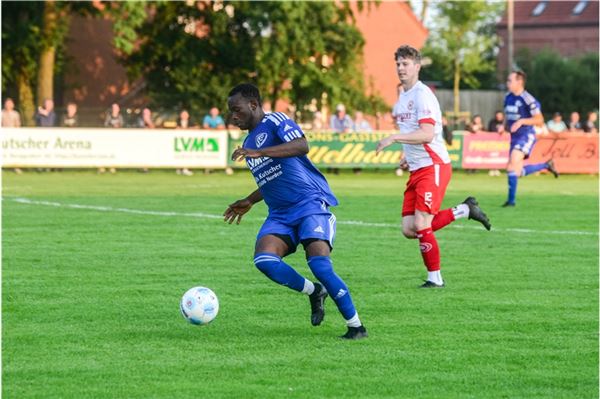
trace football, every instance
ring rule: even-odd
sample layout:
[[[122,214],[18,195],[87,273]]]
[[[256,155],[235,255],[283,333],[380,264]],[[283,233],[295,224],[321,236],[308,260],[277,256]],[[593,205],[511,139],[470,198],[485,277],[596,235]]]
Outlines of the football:
[[[183,296],[180,303],[180,310],[184,318],[191,323],[195,325],[205,325],[209,323],[217,316],[219,309],[219,304],[218,299],[214,292],[208,288],[199,286],[189,289]]]

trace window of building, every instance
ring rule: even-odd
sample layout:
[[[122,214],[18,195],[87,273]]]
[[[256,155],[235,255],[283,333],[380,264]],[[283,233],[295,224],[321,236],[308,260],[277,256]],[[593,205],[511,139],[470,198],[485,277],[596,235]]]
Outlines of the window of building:
[[[546,1],[542,1],[538,3],[532,11],[532,16],[538,16],[542,14],[546,8],[548,2]]]
[[[583,12],[586,7],[588,3],[588,1],[586,0],[582,0],[577,3],[573,9],[572,12],[573,15],[579,15]]]

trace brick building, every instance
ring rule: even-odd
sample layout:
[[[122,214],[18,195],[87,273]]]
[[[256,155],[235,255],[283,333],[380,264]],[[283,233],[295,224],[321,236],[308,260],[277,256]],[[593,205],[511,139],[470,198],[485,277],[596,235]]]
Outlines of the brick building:
[[[528,49],[534,53],[546,48],[552,49],[564,56],[571,57],[590,52],[598,52],[599,42],[599,2],[595,0],[576,0],[572,1],[514,1],[514,10],[513,46],[515,55],[519,54],[519,49]],[[508,41],[507,17],[506,13],[497,25],[497,32],[503,42],[498,57],[498,67],[499,73],[504,74],[508,69]]]

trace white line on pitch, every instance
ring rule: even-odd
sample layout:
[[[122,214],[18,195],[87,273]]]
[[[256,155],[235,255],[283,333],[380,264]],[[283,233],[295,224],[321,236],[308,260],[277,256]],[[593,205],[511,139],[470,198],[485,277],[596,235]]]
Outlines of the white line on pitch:
[[[101,206],[74,204],[69,204],[47,201],[40,201],[23,198],[4,198],[15,202],[23,204],[48,206],[64,208],[79,209],[107,212],[114,212],[143,215],[163,216],[172,217],[190,217],[212,219],[223,219],[222,215],[203,213],[201,212],[187,213],[167,211],[159,211],[143,210],[124,208],[116,208],[105,206]],[[531,233],[540,234],[573,235],[598,235],[598,232],[591,232],[572,230],[538,230],[519,228],[493,228],[491,232],[505,232],[531,234]],[[348,220],[338,220],[336,224],[369,227],[399,228],[401,224],[383,223],[377,223]],[[463,229],[476,229],[481,230],[481,226],[473,226],[457,225],[455,224],[448,227]],[[263,219],[251,218],[249,220],[258,221]]]

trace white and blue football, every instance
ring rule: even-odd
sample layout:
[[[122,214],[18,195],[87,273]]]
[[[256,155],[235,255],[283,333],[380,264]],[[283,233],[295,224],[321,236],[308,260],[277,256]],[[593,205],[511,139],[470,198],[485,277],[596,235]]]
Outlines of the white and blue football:
[[[209,323],[217,316],[219,309],[219,305],[218,298],[212,290],[208,288],[199,286],[189,289],[183,296],[180,305],[180,311],[186,320],[195,325],[205,325]]]

